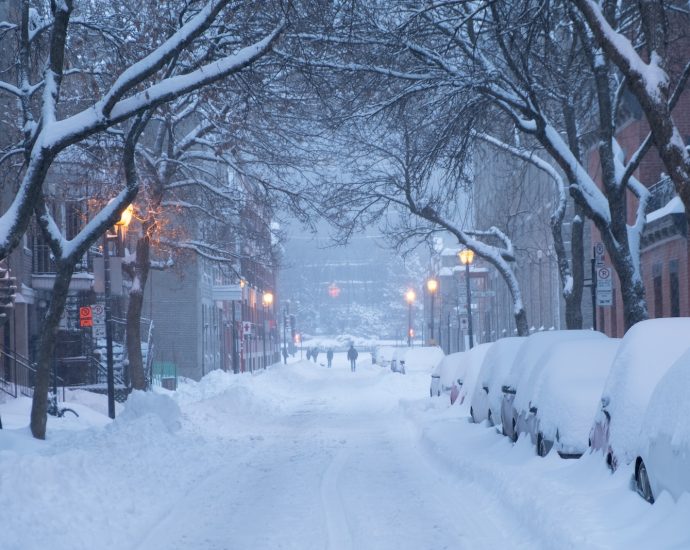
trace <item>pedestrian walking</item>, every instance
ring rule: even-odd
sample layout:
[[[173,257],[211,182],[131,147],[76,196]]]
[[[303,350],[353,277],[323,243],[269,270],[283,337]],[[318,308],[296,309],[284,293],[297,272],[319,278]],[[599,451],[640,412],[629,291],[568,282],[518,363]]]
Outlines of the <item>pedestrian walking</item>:
[[[327,352],[327,364],[328,368],[331,368],[332,366],[332,361],[334,354],[333,350],[330,347]]]
[[[308,361],[309,359],[310,361],[312,352],[311,353],[311,348],[307,348],[306,357]]]
[[[319,353],[319,349],[316,347],[312,349],[312,356],[314,363],[317,363],[317,357]]]
[[[358,356],[358,353],[353,344],[351,344],[347,354],[348,359],[350,360],[351,372],[355,372],[356,370],[356,360]]]
[[[284,364],[287,364],[288,352],[286,347],[283,347],[282,353],[284,361]]]

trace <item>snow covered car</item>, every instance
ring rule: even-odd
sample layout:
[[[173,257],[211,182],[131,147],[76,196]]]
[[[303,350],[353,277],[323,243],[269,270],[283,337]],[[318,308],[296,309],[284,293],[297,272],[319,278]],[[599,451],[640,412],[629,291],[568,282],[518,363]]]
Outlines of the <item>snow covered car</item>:
[[[596,413],[599,400],[613,361],[622,339],[597,338],[583,342],[579,340],[560,342],[551,347],[551,351],[537,377],[533,382],[534,388],[529,407],[528,418],[526,425],[533,443],[539,456],[546,456],[552,448],[563,458],[579,458],[588,448],[588,438],[592,420]]]
[[[548,354],[550,347],[560,342],[571,340],[580,340],[600,338],[607,338],[601,333],[589,330],[563,330],[555,331],[538,332],[527,337],[520,349],[502,387],[501,415],[502,433],[516,442],[520,431],[517,423],[526,421],[525,412],[529,410],[529,404],[532,394],[530,379],[533,370],[543,364],[545,358]],[[523,417],[519,418],[519,410],[523,410]],[[521,431],[528,431],[524,427]]]
[[[458,386],[459,390],[458,394],[459,404],[464,403],[467,398],[472,395],[476,386],[480,370],[486,355],[493,345],[491,342],[476,345],[470,350],[466,352],[468,361],[467,366],[462,376],[459,377]]]
[[[377,348],[377,364],[384,368],[389,368],[392,360],[396,357],[396,353],[398,348],[391,346],[381,346]]]
[[[454,386],[457,387],[462,384],[462,378],[468,363],[466,352],[458,352],[446,356],[436,365],[431,374],[431,380],[430,393],[432,397],[446,394],[450,395]]]
[[[677,500],[683,492],[690,492],[690,425],[687,420],[690,416],[690,401],[687,396],[690,385],[690,349],[687,350],[671,367],[658,383],[651,396],[645,413],[639,439],[639,452],[635,462],[634,478],[637,491],[646,500],[651,503],[663,490],[667,491]]]
[[[405,366],[406,372],[420,371],[428,373],[432,371],[437,364],[445,357],[443,350],[437,346],[417,346],[412,348],[408,347],[400,349],[397,355],[398,363],[404,360]]]
[[[644,414],[656,385],[671,366],[688,349],[690,329],[690,318],[660,318],[640,322],[631,327],[624,337],[612,365],[601,396],[599,409],[596,414],[590,433],[590,444],[593,451],[602,451],[610,468],[614,471],[619,465],[632,463],[637,456],[639,436]]]
[[[470,416],[473,421],[479,423],[488,420],[491,425],[495,425],[495,419],[500,419],[500,405],[502,396],[501,387],[520,347],[527,340],[522,337],[508,337],[497,340],[488,351],[483,361],[471,399]]]

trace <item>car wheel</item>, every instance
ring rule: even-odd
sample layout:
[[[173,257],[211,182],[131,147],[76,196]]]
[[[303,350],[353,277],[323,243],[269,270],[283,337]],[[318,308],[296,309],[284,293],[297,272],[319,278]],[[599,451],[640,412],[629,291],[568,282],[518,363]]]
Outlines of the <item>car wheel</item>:
[[[550,450],[547,445],[542,433],[538,433],[537,438],[537,453],[539,457],[544,457],[548,454]]]
[[[491,426],[495,425],[495,423],[494,423],[491,410],[489,408],[487,416],[489,422]]]
[[[650,503],[654,504],[654,498],[645,464],[640,458],[636,467],[635,478],[637,492],[643,499]]]
[[[474,408],[470,407],[470,417],[472,422],[475,423],[476,423],[476,420],[474,416],[473,409]]]
[[[516,427],[516,422],[514,418],[512,421],[512,430],[513,428],[512,436],[512,440],[515,444],[516,443],[518,439],[518,435]]]

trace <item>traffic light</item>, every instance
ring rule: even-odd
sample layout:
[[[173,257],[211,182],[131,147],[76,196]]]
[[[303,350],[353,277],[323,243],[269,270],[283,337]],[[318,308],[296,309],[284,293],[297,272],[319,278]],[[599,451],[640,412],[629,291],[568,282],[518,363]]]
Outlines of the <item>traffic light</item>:
[[[17,289],[16,284],[16,278],[9,276],[9,270],[0,268],[0,323],[5,322],[9,317],[14,305],[15,293]]]

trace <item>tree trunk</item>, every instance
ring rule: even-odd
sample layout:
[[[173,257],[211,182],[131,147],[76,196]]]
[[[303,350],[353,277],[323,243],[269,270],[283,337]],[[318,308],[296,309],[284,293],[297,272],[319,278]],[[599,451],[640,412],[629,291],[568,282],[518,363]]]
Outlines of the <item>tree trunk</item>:
[[[566,328],[574,330],[583,328],[582,300],[584,287],[584,213],[581,207],[576,204],[575,211],[575,216],[572,221],[571,245],[572,287],[570,294],[565,297],[565,308]]]
[[[54,282],[50,304],[41,331],[41,336],[38,355],[36,378],[32,405],[30,427],[33,436],[38,439],[45,439],[46,432],[48,395],[55,352],[55,348],[60,319],[64,309],[71,279],[76,262],[71,261],[65,262],[58,262],[56,277]]]
[[[143,236],[138,239],[137,244],[132,288],[129,294],[129,301],[127,313],[126,338],[132,389],[146,390],[146,376],[141,349],[141,316],[145,290],[150,268],[150,240],[148,236],[148,229],[150,225],[147,221],[143,228]]]

